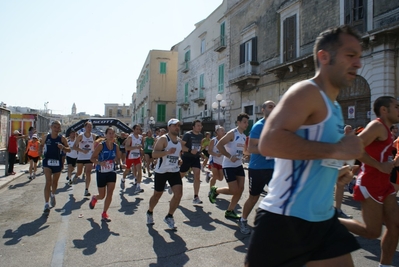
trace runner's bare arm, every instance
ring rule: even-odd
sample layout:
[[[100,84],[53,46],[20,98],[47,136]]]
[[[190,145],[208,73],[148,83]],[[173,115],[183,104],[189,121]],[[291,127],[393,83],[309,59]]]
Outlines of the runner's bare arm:
[[[224,146],[228,143],[232,141],[233,141],[234,137],[234,131],[232,130],[225,135],[221,138],[217,144],[217,148],[221,154],[230,159],[236,155],[230,155],[226,150]]]
[[[280,102],[274,109],[270,115],[262,131],[259,141],[259,150],[262,155],[279,158],[292,159],[303,159],[301,160],[331,158],[345,160],[356,158],[360,156],[363,150],[363,147],[359,138],[353,135],[343,137],[340,142],[333,144],[306,140],[294,133],[303,125],[311,125],[319,123],[324,120],[327,115],[327,109],[323,98],[318,88],[313,85],[308,81],[304,81],[295,85],[287,91]]]

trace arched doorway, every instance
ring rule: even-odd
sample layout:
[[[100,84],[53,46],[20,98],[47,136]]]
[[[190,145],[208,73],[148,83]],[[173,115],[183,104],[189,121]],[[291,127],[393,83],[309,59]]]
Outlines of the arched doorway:
[[[367,82],[364,78],[358,75],[355,80],[352,86],[346,88],[340,91],[340,93],[337,98],[337,100],[341,106],[345,123],[355,128],[360,126],[365,127],[370,120],[370,109],[371,105],[370,101],[371,97],[369,84]]]

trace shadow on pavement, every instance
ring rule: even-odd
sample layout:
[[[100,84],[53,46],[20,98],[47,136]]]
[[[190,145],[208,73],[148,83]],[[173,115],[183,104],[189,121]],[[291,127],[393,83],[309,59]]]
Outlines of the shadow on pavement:
[[[140,202],[144,199],[142,198],[136,197],[134,202],[129,202],[126,198],[123,193],[120,194],[121,200],[121,206],[119,210],[118,208],[118,211],[123,213],[126,215],[131,215],[135,213],[140,205]]]
[[[192,227],[202,227],[204,230],[209,231],[213,231],[217,228],[211,224],[214,220],[214,219],[210,217],[211,212],[206,212],[204,211],[202,206],[196,206],[198,205],[194,206],[196,210],[192,211],[182,206],[179,206],[178,209],[180,209],[184,215],[189,219],[183,222]]]
[[[170,236],[173,242],[168,242],[161,236],[157,230],[153,229],[153,225],[147,225],[148,229],[148,233],[152,236],[153,240],[153,249],[157,256],[157,263],[152,263],[148,266],[154,267],[163,266],[183,266],[189,261],[189,257],[186,255],[187,249],[186,243],[180,236],[176,234],[176,231],[170,230],[165,230]]]
[[[349,196],[345,195],[343,197],[342,203],[345,205],[352,207],[357,210],[361,210],[361,203],[359,201],[355,201],[353,198],[353,196]]]
[[[8,189],[12,189],[11,190],[19,188],[24,186],[30,183],[32,181],[28,179],[27,181],[21,183],[15,184],[10,184],[8,187]]]
[[[218,224],[222,225],[234,231],[234,235],[237,239],[237,241],[242,241],[240,242],[244,243],[234,248],[235,251],[243,253],[246,253],[247,251],[250,235],[245,235],[240,232],[238,224],[237,225],[238,220],[225,219],[228,220],[226,221],[233,222],[233,224],[229,224],[218,219],[214,219],[214,222]]]
[[[109,237],[109,236],[113,235],[115,236],[119,236],[119,233],[112,232],[109,228],[107,223],[103,221],[101,223],[101,228],[98,223],[94,222],[93,218],[89,218],[88,221],[90,222],[92,229],[90,230],[85,234],[84,233],[83,239],[75,239],[74,238],[73,243],[77,249],[83,249],[82,253],[85,255],[90,255],[94,254],[97,250],[97,245],[106,242]]]
[[[59,212],[63,212],[60,214],[63,216],[69,215],[71,214],[73,210],[77,210],[81,209],[82,205],[89,200],[87,198],[83,198],[83,199],[77,202],[76,203],[76,199],[73,194],[69,194],[69,201],[66,202],[62,208],[55,209],[55,211]]]
[[[20,225],[17,230],[13,231],[10,229],[6,230],[4,236],[3,234],[3,238],[10,238],[12,239],[7,241],[3,244],[8,245],[15,245],[19,243],[24,236],[32,236],[41,231],[49,227],[49,225],[47,225],[43,226],[43,225],[47,220],[47,216],[43,215],[42,216],[31,222]]]
[[[364,238],[360,236],[356,236],[356,238],[360,245],[363,250],[367,251],[376,256],[363,256],[366,258],[374,261],[378,263],[380,259],[381,252],[380,247],[380,242],[382,242],[378,239],[374,239],[372,240]],[[391,266],[399,266],[399,253],[397,250],[394,255],[393,260]],[[382,233],[384,233],[385,229],[384,228]]]

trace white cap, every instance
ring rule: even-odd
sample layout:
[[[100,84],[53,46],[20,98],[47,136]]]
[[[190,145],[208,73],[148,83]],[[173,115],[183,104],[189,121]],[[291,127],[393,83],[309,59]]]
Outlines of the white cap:
[[[172,125],[180,123],[181,122],[177,119],[174,118],[169,120],[167,125],[169,126]]]
[[[12,133],[15,134],[19,134],[21,133],[17,130],[16,130]]]
[[[32,137],[33,138],[39,139],[38,138],[37,134],[33,134]]]

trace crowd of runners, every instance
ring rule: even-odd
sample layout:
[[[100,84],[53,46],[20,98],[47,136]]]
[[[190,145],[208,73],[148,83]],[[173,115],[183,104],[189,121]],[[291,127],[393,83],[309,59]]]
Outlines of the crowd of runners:
[[[109,222],[108,210],[117,181],[117,170],[123,171],[119,184],[121,189],[125,190],[125,181],[130,174],[134,177],[134,193],[139,194],[145,190],[141,185],[144,172],[149,177],[154,177],[154,191],[149,201],[147,213],[147,224],[154,224],[153,211],[167,187],[171,197],[164,221],[171,230],[176,228],[173,215],[180,203],[183,193],[182,179],[190,170],[193,174],[193,205],[204,204],[199,197],[201,171],[207,171],[206,180],[209,184],[208,200],[213,205],[219,195],[230,195],[231,199],[225,214],[226,218],[236,220],[242,234],[251,234],[245,265],[253,266],[354,266],[350,252],[360,248],[356,238],[349,232],[369,238],[379,238],[384,224],[386,228],[381,241],[381,256],[379,266],[390,266],[396,249],[399,236],[399,208],[396,198],[398,187],[390,176],[394,168],[399,165],[399,158],[392,154],[394,141],[391,130],[399,121],[399,106],[395,97],[385,96],[378,97],[373,104],[373,110],[377,119],[371,121],[357,136],[350,127],[345,127],[341,109],[336,99],[341,89],[351,85],[361,64],[361,39],[348,25],[326,30],[318,36],[314,48],[314,55],[316,71],[315,77],[295,84],[287,91],[277,105],[272,100],[265,101],[262,106],[263,118],[254,124],[248,137],[244,133],[248,126],[249,115],[242,113],[237,115],[236,128],[227,131],[220,125],[216,125],[215,132],[202,134],[202,123],[198,120],[192,121],[192,129],[180,137],[180,120],[173,118],[167,122],[167,129],[158,129],[154,135],[150,129],[143,134],[141,125],[134,125],[132,134],[121,133],[118,137],[112,127],[106,128],[105,137],[99,138],[91,133],[92,123],[86,122],[84,132],[78,135],[72,131],[68,139],[60,135],[61,125],[56,121],[51,124],[51,133],[44,137],[38,148],[38,155],[44,155],[43,163],[46,180],[45,191],[45,213],[56,205],[55,194],[65,155],[68,168],[68,179],[71,186],[84,176],[85,186],[84,196],[91,196],[89,206],[93,210],[98,200],[104,199],[102,220]],[[344,187],[348,184],[353,184],[353,197],[361,204],[363,222],[354,221],[340,209]],[[248,226],[247,219],[266,187],[267,194],[260,203],[253,230]],[[237,214],[236,207],[241,198],[246,183],[250,196],[245,200],[241,216]],[[92,196],[89,191],[92,168],[95,168],[98,194]],[[242,158],[250,157],[247,178],[244,171]],[[216,186],[223,178],[227,183],[226,187]],[[360,161],[362,166],[354,165],[355,158]],[[334,209],[334,187],[337,204]]]

